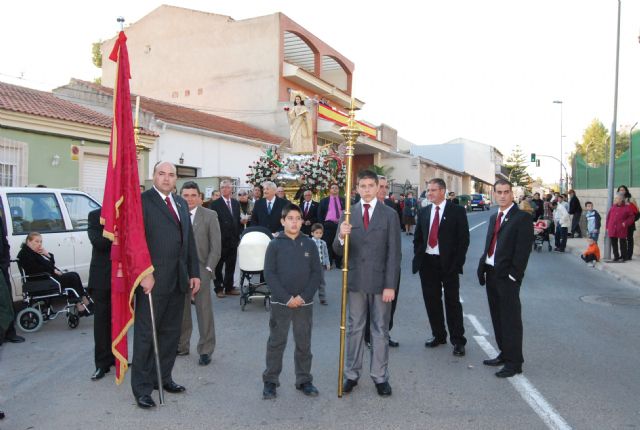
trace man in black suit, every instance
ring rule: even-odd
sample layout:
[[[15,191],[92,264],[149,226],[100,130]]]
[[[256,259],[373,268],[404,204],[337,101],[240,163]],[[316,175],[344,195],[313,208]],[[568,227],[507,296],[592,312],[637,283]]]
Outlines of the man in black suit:
[[[333,244],[338,227],[338,222],[343,212],[345,206],[345,202],[344,198],[339,196],[339,187],[336,183],[330,185],[330,195],[320,200],[318,208],[318,214],[317,218],[319,222],[323,224],[324,230],[322,239],[328,244]],[[341,267],[341,257],[335,253],[333,247],[329,246],[329,256],[330,262],[335,263],[336,267]]]
[[[94,358],[96,370],[90,379],[99,380],[104,376],[116,362],[112,352],[111,345],[111,250],[112,242],[103,236],[103,227],[100,222],[101,209],[99,208],[88,213],[88,237],[93,247],[89,273],[88,288],[94,302]]]
[[[263,198],[257,200],[254,206],[250,226],[261,226],[269,229],[272,233],[276,233],[282,231],[283,227],[280,220],[281,220],[282,211],[289,202],[276,196],[276,184],[270,181],[267,181],[262,184],[263,190]]]
[[[234,287],[234,276],[237,258],[237,250],[239,243],[242,226],[240,219],[240,205],[238,201],[232,197],[232,183],[228,180],[223,180],[220,185],[221,197],[215,200],[211,203],[210,208],[217,213],[221,233],[222,253],[215,270],[214,290],[218,298],[223,298],[227,295],[240,295],[238,289]]]
[[[489,366],[504,366],[495,376],[503,378],[511,377],[522,372],[523,355],[522,350],[523,335],[519,292],[532,247],[533,237],[533,228],[530,215],[519,209],[514,200],[511,184],[504,180],[498,180],[494,185],[494,198],[500,210],[490,218],[484,250],[479,262],[477,273],[480,285],[486,285],[489,307],[497,345],[500,352],[497,357],[482,362]]]
[[[150,408],[156,406],[150,394],[156,385],[162,384],[164,390],[173,393],[185,392],[185,388],[173,381],[172,375],[180,334],[186,293],[191,293],[194,297],[200,287],[198,257],[187,202],[171,192],[175,189],[177,176],[175,166],[167,162],[160,162],[154,167],[152,188],[142,193],[141,199],[146,238],[153,266],[155,271],[143,278],[135,294],[135,312],[133,353],[131,379],[133,393],[140,408]],[[162,381],[157,381],[154,357],[149,300],[148,295],[152,290],[156,329],[158,340]]]
[[[7,231],[5,226],[4,219],[0,216],[0,269],[2,272],[1,276],[3,276],[5,281],[9,299],[8,308],[13,307],[13,295],[9,273],[10,259],[10,246],[7,239]],[[17,335],[14,321],[12,318],[7,324],[7,326],[0,335],[0,345],[4,342],[21,343],[25,341],[24,337]],[[8,312],[12,314],[12,309]],[[1,286],[0,286],[0,288],[6,288]]]
[[[317,222],[318,207],[318,203],[312,200],[312,192],[309,190],[305,190],[303,194],[304,199],[300,206],[302,212],[302,216],[303,224],[301,230],[304,235],[309,236],[311,232],[311,226]]]
[[[445,200],[446,185],[443,179],[436,178],[429,181],[427,188],[427,196],[431,204],[419,211],[414,240],[413,274],[419,271],[425,305],[433,337],[425,343],[425,347],[436,347],[447,342],[447,335],[442,300],[442,290],[444,290],[444,303],[446,311],[446,319],[450,340],[454,346],[453,355],[464,356],[466,341],[464,334],[463,311],[459,296],[459,274],[463,274],[463,268],[469,243],[469,229],[465,209],[449,200]]]

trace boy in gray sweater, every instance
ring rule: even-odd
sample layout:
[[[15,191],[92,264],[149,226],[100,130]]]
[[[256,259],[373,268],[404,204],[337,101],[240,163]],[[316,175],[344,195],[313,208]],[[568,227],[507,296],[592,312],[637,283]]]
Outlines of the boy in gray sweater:
[[[282,369],[282,360],[287,341],[289,326],[292,325],[295,345],[294,359],[296,374],[296,388],[308,396],[318,396],[318,391],[312,383],[311,367],[312,357],[310,345],[311,341],[313,298],[320,284],[322,271],[317,248],[311,239],[300,232],[302,224],[302,211],[297,205],[289,204],[282,211],[281,222],[284,227],[284,233],[272,240],[267,249],[265,257],[264,272],[265,279],[271,291],[270,335],[267,343],[266,362],[266,369],[263,373],[263,399],[272,399],[276,397],[276,388],[279,384],[279,375]]]

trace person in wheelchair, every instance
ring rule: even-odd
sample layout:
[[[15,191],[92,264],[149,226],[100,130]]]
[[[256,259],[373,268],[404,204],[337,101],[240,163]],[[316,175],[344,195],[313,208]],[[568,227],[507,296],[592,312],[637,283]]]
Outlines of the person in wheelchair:
[[[63,289],[68,288],[73,289],[77,294],[79,299],[76,305],[79,316],[88,316],[92,314],[93,307],[87,293],[82,284],[80,276],[75,272],[63,272],[56,268],[54,256],[43,247],[41,234],[37,232],[30,232],[27,236],[25,243],[21,244],[21,249],[17,256],[19,263],[27,276],[32,276],[42,274],[50,275],[60,283]]]

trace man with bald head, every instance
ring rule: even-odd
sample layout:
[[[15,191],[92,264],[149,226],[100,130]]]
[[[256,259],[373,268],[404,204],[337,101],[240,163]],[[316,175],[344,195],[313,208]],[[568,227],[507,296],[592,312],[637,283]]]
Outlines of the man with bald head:
[[[142,193],[141,199],[146,238],[154,272],[143,278],[135,293],[135,314],[133,352],[131,379],[132,389],[138,406],[144,409],[154,407],[155,403],[151,396],[153,389],[161,384],[166,392],[179,393],[186,391],[184,387],[174,382],[172,372],[176,357],[186,294],[195,297],[200,287],[199,263],[187,201],[172,192],[176,185],[177,176],[175,166],[167,162],[160,162],[154,167],[152,188]],[[159,348],[161,375],[162,380],[158,381],[155,367],[150,309],[148,295],[153,291],[152,297]]]

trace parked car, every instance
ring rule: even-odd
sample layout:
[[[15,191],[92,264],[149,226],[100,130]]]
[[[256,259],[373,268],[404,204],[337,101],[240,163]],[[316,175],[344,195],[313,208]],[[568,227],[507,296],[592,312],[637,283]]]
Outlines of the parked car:
[[[472,211],[476,209],[485,210],[485,199],[483,195],[481,194],[471,194],[470,197],[471,197],[471,201],[470,206]]]
[[[491,204],[491,200],[489,195],[483,194],[485,207],[488,210],[490,210]]]
[[[61,189],[24,187],[26,188],[0,188],[0,214],[6,226],[11,258],[15,259],[29,232],[36,231],[42,234],[44,248],[54,254],[57,267],[62,271],[74,271],[79,274],[84,284],[87,284],[92,247],[87,234],[89,212],[101,206],[89,195],[79,191]],[[12,263],[10,269],[14,301],[22,301],[22,289],[20,273],[16,264]]]
[[[469,195],[458,195],[457,197],[460,206],[464,207],[466,211],[470,211],[471,209],[471,196]]]

